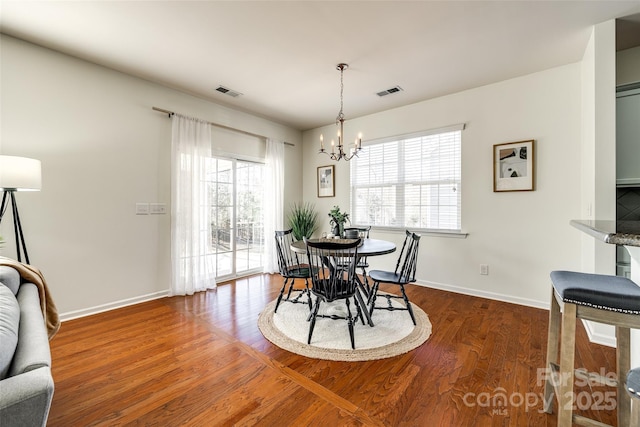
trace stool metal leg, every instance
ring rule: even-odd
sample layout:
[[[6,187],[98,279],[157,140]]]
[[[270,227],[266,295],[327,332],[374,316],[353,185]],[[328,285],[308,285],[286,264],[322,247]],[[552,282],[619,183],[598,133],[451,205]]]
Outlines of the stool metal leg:
[[[574,390],[573,392],[574,378],[575,346],[576,316],[577,307],[575,304],[565,303],[563,309],[561,333],[560,379],[558,402],[558,427],[571,427],[572,423],[572,410],[574,402]]]
[[[618,382],[617,389],[617,394],[618,400],[617,405],[618,426],[637,425],[629,423],[631,407],[630,397],[625,388],[626,373],[630,370],[630,329],[622,327],[616,326],[616,347],[617,369],[617,378]]]
[[[546,360],[547,378],[545,384],[543,408],[545,412],[549,414],[553,413],[554,386],[553,385],[553,370],[551,366],[553,364],[558,365],[558,352],[560,329],[560,307],[555,295],[553,287],[551,290],[551,305],[549,315],[549,317],[547,351]]]

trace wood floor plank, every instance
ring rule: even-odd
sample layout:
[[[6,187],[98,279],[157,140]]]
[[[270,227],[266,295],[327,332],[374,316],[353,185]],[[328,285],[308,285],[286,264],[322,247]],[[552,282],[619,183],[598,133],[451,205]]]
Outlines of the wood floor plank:
[[[259,314],[277,295],[283,281],[278,275],[258,275],[220,284],[217,289],[186,297],[164,298],[65,322],[57,336],[51,341],[55,390],[48,426],[90,426],[137,425],[190,426],[536,426],[555,425],[556,416],[542,413],[542,386],[538,372],[545,367],[547,311],[411,285],[406,288],[410,299],[427,313],[433,326],[432,336],[420,347],[401,356],[368,362],[340,362],[311,359],[282,350],[265,339],[256,326]],[[584,327],[578,326],[576,364],[593,370],[610,369],[615,362],[615,350],[588,342]],[[584,414],[615,425],[615,411],[589,410]],[[541,398],[534,408],[513,400],[516,395]],[[501,406],[496,404],[499,391],[512,400]]]

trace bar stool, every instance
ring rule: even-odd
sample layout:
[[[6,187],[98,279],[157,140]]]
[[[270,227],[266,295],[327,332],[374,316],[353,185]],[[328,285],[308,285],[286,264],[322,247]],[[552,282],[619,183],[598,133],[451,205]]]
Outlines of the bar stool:
[[[627,390],[633,399],[632,402],[632,408],[630,426],[640,426],[640,368],[635,368],[628,373],[627,378],[626,384]]]
[[[627,278],[614,276],[582,273],[566,271],[552,271],[551,278],[553,286],[551,298],[547,350],[547,369],[549,369],[545,386],[544,407],[545,412],[552,413],[554,391],[558,402],[558,427],[570,427],[573,421],[580,425],[602,425],[588,418],[572,413],[573,398],[576,319],[590,320],[615,326],[616,330],[616,361],[618,426],[629,426],[630,414],[630,398],[625,389],[623,375],[630,370],[630,328],[640,329],[640,287]],[[560,360],[558,360],[559,340],[561,335]],[[589,378],[598,378],[595,374]],[[601,378],[603,384],[605,379]]]

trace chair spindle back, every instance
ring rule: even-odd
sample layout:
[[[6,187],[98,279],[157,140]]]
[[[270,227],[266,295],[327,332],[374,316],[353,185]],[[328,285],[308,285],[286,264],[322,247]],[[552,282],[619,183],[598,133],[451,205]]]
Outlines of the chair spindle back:
[[[415,276],[417,264],[417,258],[419,242],[421,236],[406,230],[406,235],[404,243],[395,268],[395,273],[398,274],[403,282],[408,283],[415,282]]]
[[[292,229],[281,231],[275,231],[275,238],[278,260],[278,264],[281,275],[286,276],[289,270],[293,267],[300,265],[298,254],[291,250],[291,245],[294,241]]]
[[[351,296],[355,293],[357,284],[356,275],[357,251],[360,239],[350,243],[329,242],[309,240],[305,239],[306,243],[308,260],[312,273],[312,292],[323,297],[327,302]]]

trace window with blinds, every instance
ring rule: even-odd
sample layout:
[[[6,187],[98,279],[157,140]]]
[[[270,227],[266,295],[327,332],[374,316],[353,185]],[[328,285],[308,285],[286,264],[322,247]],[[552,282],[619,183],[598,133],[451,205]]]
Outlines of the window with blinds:
[[[464,125],[457,125],[451,127],[369,142],[363,146],[358,158],[351,159],[351,219],[354,224],[384,227],[459,232],[461,228],[461,136]]]

